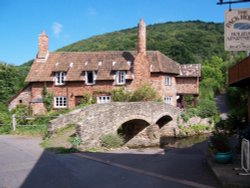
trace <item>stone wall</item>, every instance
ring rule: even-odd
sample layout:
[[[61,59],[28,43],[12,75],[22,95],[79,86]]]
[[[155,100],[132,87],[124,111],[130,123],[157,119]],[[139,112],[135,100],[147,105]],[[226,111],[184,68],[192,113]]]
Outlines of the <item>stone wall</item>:
[[[31,100],[31,89],[30,85],[29,85],[25,87],[15,96],[14,96],[8,106],[9,110],[11,110],[15,108],[16,108],[17,105],[22,104],[29,106],[29,104]]]
[[[70,124],[75,124],[83,118],[85,113],[84,110],[86,109],[77,109],[72,111],[71,112],[64,115],[62,115],[55,119],[50,121],[48,125],[48,129],[47,130],[49,135],[51,135],[57,130],[61,128],[65,127]]]

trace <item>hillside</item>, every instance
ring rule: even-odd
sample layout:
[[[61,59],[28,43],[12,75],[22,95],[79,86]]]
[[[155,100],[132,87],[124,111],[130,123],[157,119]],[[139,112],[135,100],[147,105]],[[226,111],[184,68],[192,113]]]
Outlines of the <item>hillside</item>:
[[[222,57],[223,59],[227,56],[224,50],[223,24],[219,23],[209,23],[198,21],[190,21],[186,22],[169,22],[160,24],[156,24],[147,26],[147,50],[158,50],[176,61],[180,63],[202,63],[203,60],[215,55]],[[56,51],[96,51],[119,50],[136,50],[137,32],[137,28],[133,28],[105,34],[92,37],[88,39],[79,41],[59,49]]]

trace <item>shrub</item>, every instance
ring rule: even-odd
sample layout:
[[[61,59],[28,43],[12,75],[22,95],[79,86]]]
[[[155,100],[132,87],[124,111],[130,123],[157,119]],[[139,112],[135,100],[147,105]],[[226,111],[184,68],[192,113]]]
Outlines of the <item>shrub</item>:
[[[185,111],[181,113],[181,117],[185,123],[186,122],[188,121],[190,117],[186,111]]]
[[[217,110],[215,102],[211,100],[205,99],[203,99],[199,101],[198,108],[198,115],[203,118],[211,117],[217,114]]]
[[[72,136],[74,137],[70,137],[69,140],[69,141],[73,148],[77,148],[81,143],[81,140],[79,136]]]
[[[116,134],[105,134],[107,135],[103,135],[101,138],[102,146],[103,146],[107,148],[117,148],[121,146],[122,146],[122,145],[124,142],[123,138],[120,135]]]
[[[29,106],[28,108],[28,106],[23,104],[20,104],[16,106],[16,108],[11,111],[11,113],[16,115],[16,123],[20,125],[22,125],[31,124],[28,122],[30,121],[26,119],[26,117],[31,115],[31,111]]]
[[[11,130],[11,126],[9,125],[4,125],[0,126],[0,134],[10,134],[12,129]]]
[[[229,152],[231,149],[228,137],[226,134],[217,132],[214,132],[212,136],[210,137],[211,149],[215,150],[213,151],[216,152]]]
[[[184,107],[190,107],[194,106],[193,102],[194,100],[194,96],[192,95],[184,95],[183,97],[183,101]]]
[[[199,134],[204,132],[205,131],[209,130],[209,127],[205,125],[199,124],[195,124],[197,125],[193,125],[192,124],[191,129],[195,131],[196,134]]]
[[[190,118],[196,116],[200,115],[199,114],[199,109],[197,108],[189,108],[186,110],[190,117]]]
[[[186,122],[191,118],[195,116],[199,116],[199,110],[196,108],[187,108],[189,109],[185,109],[181,114],[181,116],[184,122]]]
[[[138,88],[133,92],[129,92],[124,90],[126,89],[122,88],[113,89],[111,93],[112,95],[112,100],[116,102],[128,102],[146,101],[162,101],[158,98],[157,93],[150,85],[148,85],[144,84]]]
[[[11,115],[8,113],[4,112],[0,112],[0,126],[3,125],[10,125],[11,123]]]
[[[88,93],[83,93],[83,98],[81,100],[81,104],[87,105],[92,104],[92,98],[90,94]]]
[[[229,116],[230,116],[230,120],[234,123],[238,123],[239,124],[245,121],[246,121],[247,117],[247,96],[247,91],[246,89],[238,88],[228,88],[227,91],[226,100],[227,104],[230,109]]]
[[[114,89],[111,91],[112,99],[113,101],[118,102],[125,102],[129,101],[130,97],[130,93],[125,91],[125,89],[123,88],[116,88],[118,89]]]
[[[157,93],[151,86],[145,84],[143,85],[134,91],[131,96],[130,99],[131,102],[136,101],[154,101],[158,100]]]

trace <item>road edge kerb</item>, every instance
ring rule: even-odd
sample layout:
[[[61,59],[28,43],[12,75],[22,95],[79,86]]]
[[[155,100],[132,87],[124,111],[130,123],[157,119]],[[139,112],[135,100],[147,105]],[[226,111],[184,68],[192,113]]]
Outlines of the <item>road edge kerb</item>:
[[[211,159],[211,158],[208,157],[207,160],[208,165],[213,173],[217,180],[220,184],[222,187],[227,188],[249,188],[249,186],[248,186],[234,182],[235,183],[231,183],[224,178],[222,177],[221,176],[217,170],[216,172],[216,170]]]

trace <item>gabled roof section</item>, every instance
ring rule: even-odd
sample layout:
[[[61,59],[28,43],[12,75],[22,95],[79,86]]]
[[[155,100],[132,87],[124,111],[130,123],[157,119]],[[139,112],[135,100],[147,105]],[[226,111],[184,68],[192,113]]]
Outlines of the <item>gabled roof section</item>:
[[[179,77],[200,77],[201,75],[201,64],[183,64],[181,65],[180,66],[180,73]]]
[[[179,75],[179,63],[178,63],[161,53],[162,52],[156,51],[149,51],[148,53],[147,51],[149,61],[151,64],[151,72],[159,72],[175,74]]]

